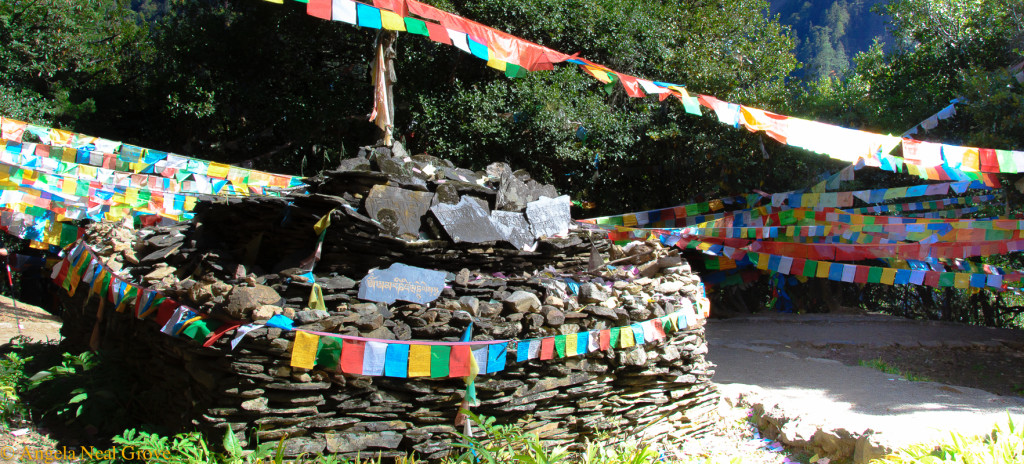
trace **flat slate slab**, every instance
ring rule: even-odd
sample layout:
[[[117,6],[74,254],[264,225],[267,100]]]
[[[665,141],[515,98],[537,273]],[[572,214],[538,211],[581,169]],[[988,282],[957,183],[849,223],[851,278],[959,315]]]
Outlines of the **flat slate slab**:
[[[404,235],[418,237],[423,215],[429,210],[434,194],[430,192],[415,191],[384,185],[376,185],[370,191],[364,203],[371,218],[379,222],[388,233],[397,237]]]
[[[454,242],[461,242],[478,243],[501,240],[502,236],[491,222],[489,212],[478,202],[468,196],[463,196],[458,204],[452,205],[441,203],[434,206],[430,209]]]
[[[543,197],[537,201],[531,202],[526,206],[526,216],[532,226],[535,237],[541,238],[567,234],[571,223],[570,206],[571,202],[569,196],[565,195],[555,198]]]

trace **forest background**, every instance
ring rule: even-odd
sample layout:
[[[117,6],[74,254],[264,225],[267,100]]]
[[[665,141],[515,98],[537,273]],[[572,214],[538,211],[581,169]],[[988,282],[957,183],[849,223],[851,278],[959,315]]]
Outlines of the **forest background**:
[[[288,1],[282,5],[258,0],[15,0],[0,2],[0,115],[194,157],[282,173],[310,176],[330,169],[379,136],[366,117],[371,109],[370,63],[376,31],[307,16],[304,3]],[[1024,151],[1024,90],[1010,68],[1024,59],[1024,3],[1014,0],[692,0],[429,0],[435,6],[566,53],[575,53],[626,74],[684,85],[691,91],[779,113],[897,136],[958,98],[957,115],[919,137],[927,141]],[[428,153],[477,170],[497,160],[525,170],[595,208],[573,214],[582,217],[638,211],[761,191],[770,193],[804,189],[844,167],[839,162],[719,123],[715,118],[688,116],[678,101],[629,98],[621,88],[606,87],[571,65],[510,79],[457,49],[401,34],[397,43],[396,134],[411,153]],[[998,295],[948,289],[851,287],[839,292],[850,306],[870,304],[914,316],[1002,325],[1018,322],[1022,305]],[[920,179],[865,169],[846,190],[919,184]],[[1024,211],[1024,202],[1011,187],[1021,175],[1003,175],[1010,210],[994,207],[976,214],[983,217]],[[971,309],[982,298],[999,310],[993,318]],[[1024,267],[1019,256],[985,258],[995,264]],[[753,299],[766,300],[771,289],[763,286]]]

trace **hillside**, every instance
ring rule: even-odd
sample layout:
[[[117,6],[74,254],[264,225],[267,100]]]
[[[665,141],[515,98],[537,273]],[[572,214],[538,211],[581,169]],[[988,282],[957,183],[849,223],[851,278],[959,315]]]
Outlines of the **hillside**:
[[[771,14],[779,14],[780,22],[791,27],[798,41],[797,58],[805,66],[794,73],[817,79],[834,73],[841,75],[852,65],[851,59],[858,53],[868,49],[876,39],[882,42],[889,42],[884,17],[871,11],[873,7],[883,2],[879,0],[771,0]]]

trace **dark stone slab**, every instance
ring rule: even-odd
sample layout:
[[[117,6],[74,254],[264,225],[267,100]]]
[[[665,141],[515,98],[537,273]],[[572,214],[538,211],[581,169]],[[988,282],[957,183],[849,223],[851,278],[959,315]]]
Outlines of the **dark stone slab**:
[[[495,207],[500,210],[517,212],[523,210],[529,202],[537,199],[532,197],[532,193],[527,184],[521,181],[510,173],[506,173],[501,179],[498,190],[496,205]]]
[[[396,263],[386,270],[374,269],[361,281],[358,296],[361,299],[386,303],[390,304],[400,300],[423,304],[429,303],[437,298],[445,287],[444,272],[430,270]]]
[[[460,200],[460,196],[458,191],[454,185],[445,183],[438,186],[436,190],[436,194],[434,200],[434,204],[441,203],[456,205]]]
[[[365,203],[366,209],[372,218],[378,221],[386,232],[394,236],[418,238],[422,217],[430,207],[434,193],[413,191],[385,185],[376,185],[370,191]]]
[[[531,250],[535,248],[536,242],[534,233],[530,224],[523,213],[496,210],[491,212],[490,220],[503,239],[507,241],[518,249],[525,250]]]
[[[567,233],[572,220],[570,213],[570,198],[566,195],[555,198],[544,198],[528,204],[526,208],[526,215],[537,238],[548,237]]]
[[[454,242],[464,242],[477,243],[500,240],[503,238],[491,222],[489,212],[475,201],[464,195],[457,205],[437,204],[430,209]]]

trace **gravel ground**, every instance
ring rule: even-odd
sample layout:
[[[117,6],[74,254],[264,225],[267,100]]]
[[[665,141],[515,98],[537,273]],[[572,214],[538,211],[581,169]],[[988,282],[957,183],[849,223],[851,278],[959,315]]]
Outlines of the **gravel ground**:
[[[719,411],[720,417],[712,433],[703,438],[684,442],[682,446],[676,447],[665,452],[666,461],[685,464],[697,463],[720,464],[780,464],[785,463],[828,464],[829,460],[825,458],[817,459],[813,456],[787,451],[779,442],[762,437],[751,422],[747,420],[752,410],[731,407],[723,402]]]

